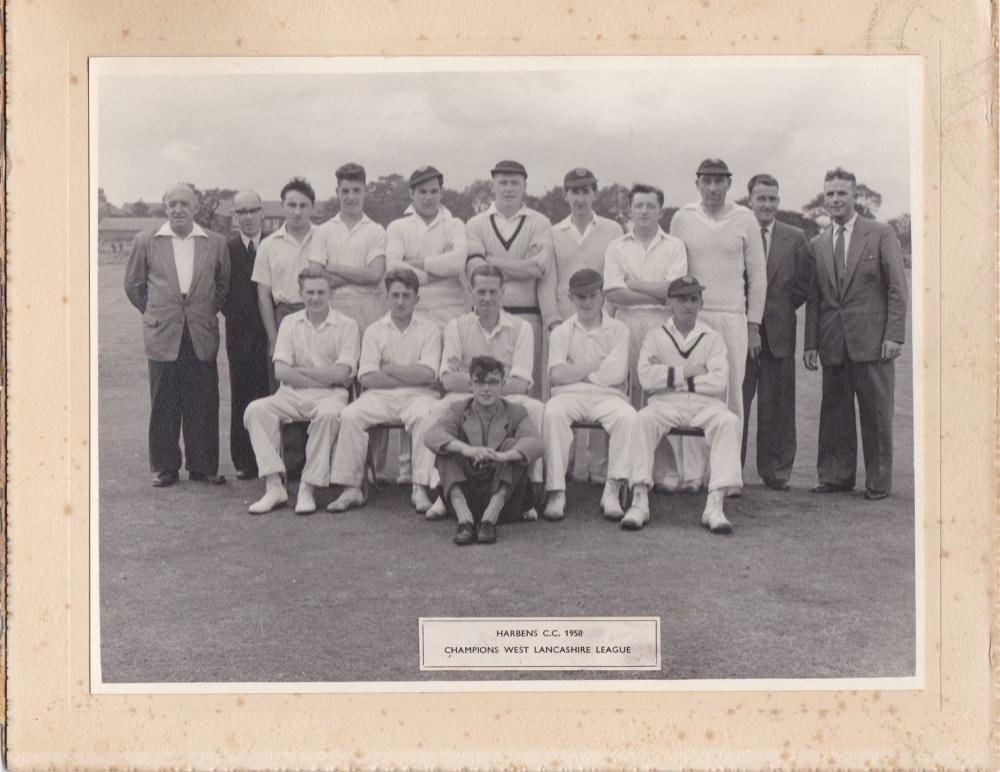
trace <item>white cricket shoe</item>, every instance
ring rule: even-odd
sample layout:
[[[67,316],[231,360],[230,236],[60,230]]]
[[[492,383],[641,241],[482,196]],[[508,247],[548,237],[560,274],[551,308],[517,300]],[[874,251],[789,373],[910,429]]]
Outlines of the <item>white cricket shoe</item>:
[[[356,487],[345,487],[339,497],[335,500],[327,505],[327,510],[331,512],[342,512],[352,508],[364,505],[365,501],[364,495],[361,489]]]
[[[432,503],[429,497],[425,486],[414,484],[412,488],[411,499],[412,504],[417,513],[424,514],[432,507]]]
[[[617,521],[622,519],[624,515],[619,498],[621,481],[606,480],[600,505],[602,512],[604,518]]]
[[[633,504],[624,515],[620,523],[621,528],[628,530],[639,530],[649,521],[649,512],[648,507],[644,507]]]
[[[732,526],[726,517],[723,510],[723,502],[726,495],[721,491],[713,491],[709,493],[705,509],[702,515],[702,524],[710,529],[711,533],[724,534],[732,534]]]
[[[564,510],[565,510],[566,498],[565,491],[552,491],[542,514],[545,520],[554,521],[558,521],[564,519],[565,515]]]
[[[438,497],[430,507],[424,514],[426,519],[432,521],[445,519],[447,517],[448,513],[447,507],[442,497]]]
[[[269,512],[278,507],[282,507],[287,503],[288,499],[287,491],[281,482],[279,475],[274,474],[265,476],[266,489],[263,497],[249,506],[248,511],[252,514],[263,514]]]
[[[300,482],[296,503],[294,510],[297,515],[306,515],[314,513],[317,508],[313,492],[313,486],[304,482]]]

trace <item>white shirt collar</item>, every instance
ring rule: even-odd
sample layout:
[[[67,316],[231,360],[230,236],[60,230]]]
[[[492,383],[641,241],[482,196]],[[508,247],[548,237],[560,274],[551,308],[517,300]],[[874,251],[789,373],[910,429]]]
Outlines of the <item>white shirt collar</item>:
[[[315,230],[316,226],[310,221],[306,235],[302,242],[298,242],[287,230],[284,223],[271,235],[275,238],[286,238],[297,243],[303,243],[311,237]]]
[[[847,222],[843,225],[847,237],[849,237],[853,234],[853,230],[855,226],[858,216],[857,212],[855,211]],[[842,226],[835,222],[831,222],[831,233],[833,238],[836,238],[837,229]]]
[[[683,343],[694,336],[712,330],[700,318],[696,320],[693,328],[686,336],[678,329],[672,316],[666,323],[667,329],[672,332],[681,337]]]
[[[336,323],[335,318],[338,314],[337,310],[330,308],[324,320],[318,326],[313,329],[321,329],[327,326],[331,326]],[[299,321],[303,322],[312,327],[314,326],[308,317],[306,308],[297,313],[300,313]]]
[[[582,331],[586,333],[605,330],[611,324],[611,318],[602,308],[602,317],[601,322],[597,327],[590,329],[585,328],[580,321],[577,313],[573,314],[572,318],[574,325]]]
[[[436,217],[427,225],[429,227],[440,221],[454,217],[452,214],[444,205],[439,205]],[[423,219],[416,211],[411,202],[404,211],[404,216],[408,216],[411,215],[423,222]]]
[[[157,231],[156,236],[166,236],[179,239],[182,238],[173,232],[168,221]],[[202,237],[207,238],[207,235],[198,223],[194,223],[191,233],[185,238],[198,237]]]
[[[358,223],[353,227],[358,227],[359,225],[368,224],[372,222],[366,213],[363,213],[362,217]],[[343,220],[339,211],[331,220],[343,224],[347,227],[347,225]]]
[[[507,327],[509,328],[514,327],[515,323],[514,317],[501,308],[499,314],[499,319],[497,327],[493,328],[493,330],[486,330],[475,311],[471,312],[476,318],[476,322],[487,334],[494,332],[497,328]]]
[[[246,249],[251,241],[255,243],[255,246],[259,245],[259,243],[262,238],[262,233],[258,232],[254,237],[248,237],[240,231],[241,241]]]
[[[570,215],[552,227],[555,229],[564,230],[576,227],[575,226],[572,220],[572,215]],[[591,215],[591,220],[588,222],[586,227],[588,228],[596,223],[597,215],[592,212]]]
[[[661,226],[658,226],[656,234],[653,237],[650,242],[651,246],[661,239],[664,239],[668,236]],[[625,238],[630,238],[640,243],[642,243],[638,236],[635,234],[634,229],[630,228],[630,230],[625,234]]]
[[[509,218],[501,213],[496,206],[495,202],[492,202],[487,212],[489,214],[495,214],[507,220],[512,220],[520,216],[527,214],[528,210],[527,206],[523,202],[519,209]]]

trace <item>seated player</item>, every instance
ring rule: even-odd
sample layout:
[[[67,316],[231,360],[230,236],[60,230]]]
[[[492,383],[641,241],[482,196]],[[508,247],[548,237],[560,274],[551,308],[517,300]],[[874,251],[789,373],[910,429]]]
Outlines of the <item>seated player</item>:
[[[412,440],[412,504],[422,514],[431,506],[428,489],[434,465],[434,454],[423,444],[423,436],[430,423],[429,416],[439,396],[434,388],[441,357],[441,334],[437,324],[428,318],[413,313],[419,297],[419,279],[413,271],[403,268],[389,271],[384,279],[390,310],[384,317],[368,326],[364,334],[357,378],[366,392],[342,411],[340,432],[331,475],[332,484],[345,486],[340,496],[328,505],[329,511],[341,511],[364,504],[362,484],[368,448],[368,428],[381,422],[401,420]]]
[[[505,382],[505,369],[503,363],[489,356],[476,356],[469,363],[469,377],[472,396],[451,405],[443,417],[428,430],[425,439],[427,447],[437,454],[436,467],[440,476],[444,500],[459,524],[453,542],[458,545],[495,543],[497,523],[521,520],[534,506],[534,488],[528,478],[528,466],[542,456],[542,442],[534,423],[523,406],[508,401],[501,396]]]
[[[605,517],[617,520],[624,516],[619,500],[620,481],[628,481],[628,446],[636,413],[627,397],[629,333],[627,325],[604,314],[603,276],[593,269],[580,269],[569,280],[569,296],[577,312],[554,329],[549,340],[549,372],[552,394],[545,406],[543,430],[545,444],[546,488],[550,495],[542,516],[550,521],[564,518],[567,465],[573,436],[571,426],[574,421],[599,421],[611,437],[608,470],[601,505]]]
[[[249,433],[259,473],[266,485],[264,496],[248,508],[251,514],[262,514],[286,503],[288,496],[281,479],[285,467],[279,452],[281,423],[309,419],[306,457],[295,508],[297,514],[309,514],[317,510],[312,488],[329,486],[331,450],[337,438],[340,414],[347,403],[348,391],[358,359],[359,339],[358,325],[355,321],[330,307],[331,288],[328,276],[318,269],[306,268],[299,273],[298,283],[305,308],[284,318],[278,331],[273,357],[276,378],[281,384],[274,395],[251,402],[244,413],[244,423]]]
[[[469,366],[473,357],[486,356],[498,359],[506,368],[502,395],[506,401],[520,405],[526,409],[540,434],[544,404],[528,395],[532,387],[532,373],[535,343],[531,324],[503,310],[502,303],[505,293],[503,273],[494,265],[482,265],[472,270],[470,280],[474,311],[451,320],[446,325],[443,340],[440,380],[446,392],[432,419],[439,419],[453,402],[466,400],[470,394]],[[426,513],[428,520],[446,517],[445,501],[439,498]],[[542,484],[544,470],[541,457],[528,473],[534,483]]]
[[[673,281],[668,288],[668,302],[672,316],[664,325],[649,332],[643,341],[638,363],[638,374],[643,389],[650,393],[648,404],[639,412],[633,428],[631,447],[631,470],[634,502],[620,523],[623,528],[633,530],[641,529],[649,518],[648,489],[652,482],[653,454],[662,436],[675,426],[688,425],[703,429],[709,449],[710,476],[708,498],[701,522],[714,533],[731,533],[732,528],[723,511],[723,502],[728,491],[738,492],[742,487],[740,456],[740,420],[727,406],[728,363],[726,347],[720,334],[698,319],[704,289],[693,276],[683,276]]]

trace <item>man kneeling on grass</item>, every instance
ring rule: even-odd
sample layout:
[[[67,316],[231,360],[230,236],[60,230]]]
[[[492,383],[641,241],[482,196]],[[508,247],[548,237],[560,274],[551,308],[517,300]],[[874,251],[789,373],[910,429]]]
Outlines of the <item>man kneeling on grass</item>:
[[[642,528],[649,518],[648,489],[651,483],[654,452],[663,435],[673,427],[687,425],[702,429],[709,447],[710,474],[708,499],[701,522],[714,533],[731,533],[732,528],[723,511],[723,502],[727,492],[743,488],[740,458],[740,420],[727,406],[728,363],[726,347],[720,334],[698,319],[703,288],[693,276],[683,276],[673,281],[668,288],[668,303],[672,316],[665,324],[650,331],[643,341],[638,362],[638,375],[643,389],[650,393],[648,404],[638,414],[632,434],[632,462],[633,504],[621,522],[621,527],[632,531]]]
[[[468,369],[473,398],[452,404],[446,413],[426,434],[425,444],[437,454],[436,467],[440,476],[444,500],[460,524],[453,541],[459,546],[475,543],[493,544],[496,540],[497,522],[514,522],[534,513],[534,489],[528,478],[528,467],[542,455],[543,445],[537,429],[523,406],[509,402],[500,396],[505,381],[504,366],[499,360],[486,356],[476,356],[471,361]]]
[[[244,424],[249,433],[259,472],[266,485],[263,497],[249,507],[250,514],[262,514],[286,503],[289,497],[281,480],[285,468],[279,452],[281,423],[308,420],[309,424],[304,465],[295,508],[296,514],[307,515],[316,510],[313,488],[329,486],[332,450],[340,427],[339,419],[348,399],[347,390],[358,362],[359,330],[356,321],[330,307],[331,290],[329,277],[320,270],[306,267],[299,274],[298,282],[305,308],[284,317],[278,330],[273,357],[276,377],[281,384],[275,395],[250,402],[244,414]]]

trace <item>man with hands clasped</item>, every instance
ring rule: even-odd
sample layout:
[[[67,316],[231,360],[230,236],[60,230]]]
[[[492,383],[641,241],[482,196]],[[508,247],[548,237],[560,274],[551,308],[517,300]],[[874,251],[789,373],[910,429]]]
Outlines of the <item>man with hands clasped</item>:
[[[642,385],[650,394],[647,406],[642,409],[633,425],[631,467],[633,503],[621,522],[622,529],[635,530],[642,528],[649,519],[648,489],[652,482],[653,453],[662,436],[675,426],[688,425],[703,429],[709,449],[709,476],[707,501],[701,522],[714,533],[731,533],[732,528],[723,511],[724,496],[742,489],[740,457],[740,419],[726,406],[726,392],[729,376],[727,351],[721,335],[698,318],[704,289],[693,276],[684,276],[671,283],[667,294],[672,319],[646,336],[639,357],[638,373]]]

